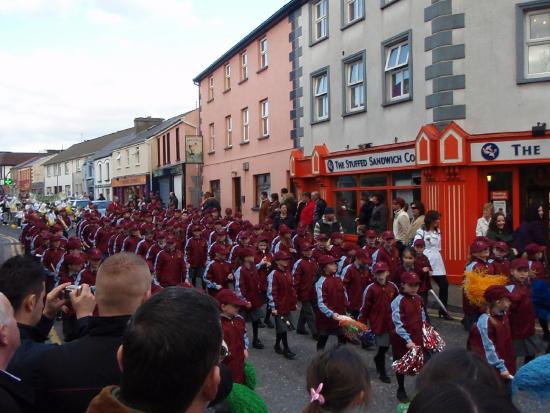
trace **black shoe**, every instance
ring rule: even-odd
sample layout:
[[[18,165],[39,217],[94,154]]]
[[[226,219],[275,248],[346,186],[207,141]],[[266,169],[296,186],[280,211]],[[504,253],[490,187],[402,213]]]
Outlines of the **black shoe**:
[[[308,335],[309,333],[304,329],[297,329],[296,332],[299,335]]]
[[[264,349],[265,347],[262,342],[258,339],[253,341],[252,347],[256,349]]]
[[[265,320],[265,322],[264,320],[265,324],[268,328],[273,329],[274,327],[274,325],[272,321],[270,320]]]
[[[319,337],[319,334],[313,334],[312,337],[313,340],[318,341]]]
[[[391,383],[391,381],[389,377],[384,373],[381,373],[379,376],[380,381],[387,384]]]
[[[440,319],[441,318],[446,320],[450,320],[451,321],[455,319],[452,317],[447,313],[440,310],[438,314]]]
[[[296,354],[294,353],[289,349],[285,349],[283,352],[284,357],[290,360],[292,360],[296,358]]]
[[[258,328],[264,328],[267,326],[261,321],[259,321],[258,326]]]
[[[274,347],[274,351],[278,354],[283,354],[283,350],[280,347],[280,346],[275,345]]]
[[[409,402],[409,399],[405,390],[406,389],[398,389],[396,394],[397,398],[401,403],[405,403]]]

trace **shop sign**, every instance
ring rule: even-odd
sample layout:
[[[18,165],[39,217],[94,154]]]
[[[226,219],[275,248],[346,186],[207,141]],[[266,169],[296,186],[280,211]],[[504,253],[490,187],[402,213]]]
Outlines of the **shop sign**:
[[[520,141],[508,141],[471,143],[471,162],[477,162],[508,161],[522,160],[541,159],[550,158],[550,139],[529,139]]]
[[[348,172],[361,170],[382,169],[416,166],[416,159],[415,148],[399,150],[374,153],[369,153],[353,156],[330,159],[326,160],[326,170],[330,173]]]
[[[498,200],[509,200],[509,192],[507,191],[491,191],[491,198],[493,201]]]
[[[141,175],[137,176],[133,176],[118,178],[113,179],[111,185],[112,187],[116,187],[135,186],[144,185],[147,183],[146,178],[147,180],[146,175]]]
[[[185,136],[185,162],[188,164],[203,164],[203,149],[202,136]]]
[[[170,168],[170,174],[173,175],[179,175],[183,174],[183,166],[184,165],[180,164],[174,167]]]
[[[168,169],[164,168],[162,169],[158,169],[153,171],[152,174],[154,178],[158,178],[170,175]]]

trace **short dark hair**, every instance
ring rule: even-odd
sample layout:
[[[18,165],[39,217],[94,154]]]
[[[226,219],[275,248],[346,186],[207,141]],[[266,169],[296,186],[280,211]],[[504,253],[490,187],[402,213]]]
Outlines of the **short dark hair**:
[[[267,197],[268,196],[268,192],[264,191],[263,192],[262,190],[261,195]]]
[[[411,203],[411,208],[413,208],[413,205],[419,212],[419,216],[425,215],[425,213],[426,213],[424,204],[420,201],[416,200]]]
[[[286,194],[290,191],[285,187],[281,189],[281,194]]]
[[[213,366],[219,363],[222,335],[218,305],[214,299],[196,290],[177,287],[170,287],[164,289],[141,305],[132,318],[123,337],[123,354],[122,359],[123,369],[121,381],[121,398],[124,403],[133,408],[154,413],[165,413],[177,411],[186,411],[198,393]]]
[[[307,198],[311,199],[311,193],[309,192],[304,192],[303,191],[302,196],[308,197]]]
[[[27,256],[22,256],[18,255],[10,258],[0,267],[0,290],[9,300],[15,312],[19,310],[25,297],[32,294],[40,295],[45,287],[44,286],[46,275],[42,265],[32,258]]]
[[[274,201],[278,201],[279,199],[279,197],[277,193],[272,193],[271,195],[271,199]]]

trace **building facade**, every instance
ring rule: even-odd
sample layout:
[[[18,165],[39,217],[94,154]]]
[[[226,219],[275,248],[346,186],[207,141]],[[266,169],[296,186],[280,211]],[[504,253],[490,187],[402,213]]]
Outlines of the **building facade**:
[[[287,16],[299,2],[290,2],[243,39],[194,79],[199,88],[200,108],[200,130],[204,140],[203,191],[210,191],[219,199],[223,208],[229,207],[242,212],[246,219],[257,222],[259,200],[261,191],[276,192],[289,185],[288,162],[294,143],[291,133],[293,124],[289,114],[292,109],[289,98],[292,90],[292,82],[289,78],[293,63],[288,59],[292,51],[289,35],[293,26]]]

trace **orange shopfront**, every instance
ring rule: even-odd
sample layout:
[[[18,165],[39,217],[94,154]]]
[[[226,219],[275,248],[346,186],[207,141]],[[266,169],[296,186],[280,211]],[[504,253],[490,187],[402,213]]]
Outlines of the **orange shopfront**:
[[[391,200],[399,196],[409,202],[420,198],[428,209],[436,209],[442,213],[441,228],[443,236],[443,254],[450,282],[460,284],[465,263],[468,258],[468,245],[475,236],[475,227],[484,203],[492,201],[496,210],[502,209],[509,217],[515,229],[520,223],[520,217],[527,205],[538,203],[548,208],[550,196],[550,133],[546,132],[545,136],[535,137],[529,132],[470,135],[456,124],[452,123],[440,132],[433,124],[424,126],[413,141],[391,145],[330,153],[325,145],[316,146],[310,156],[306,156],[299,150],[293,151],[290,161],[290,173],[298,193],[317,190],[330,206],[334,206],[347,233],[355,234],[355,221],[361,198],[372,193],[381,194],[391,211]],[[391,229],[391,218],[387,225]]]

